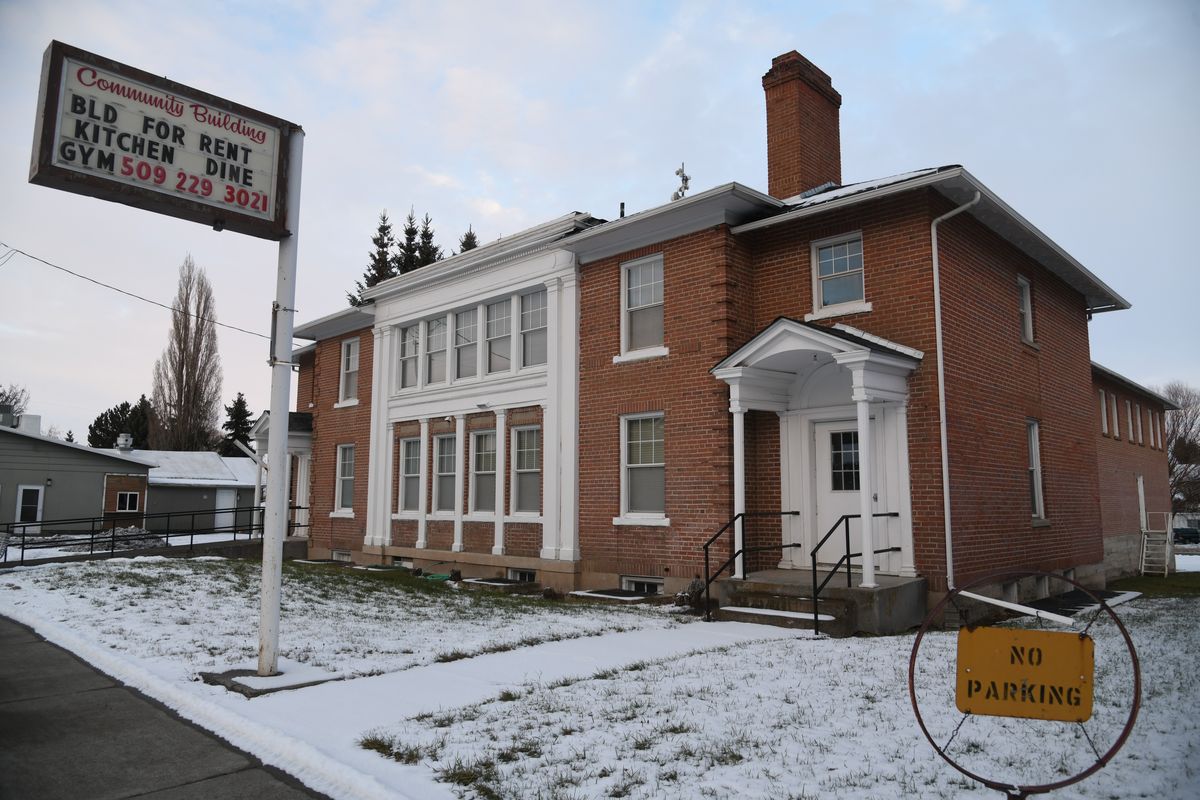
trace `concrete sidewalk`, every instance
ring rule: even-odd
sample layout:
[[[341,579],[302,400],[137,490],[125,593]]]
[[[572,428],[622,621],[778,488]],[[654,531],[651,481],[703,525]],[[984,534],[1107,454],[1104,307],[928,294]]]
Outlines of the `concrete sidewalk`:
[[[24,627],[0,615],[0,799],[37,798],[41,800],[91,798],[152,798],[156,800],[208,800],[212,798],[248,798],[272,800],[325,797],[183,719],[140,693],[117,682]]]

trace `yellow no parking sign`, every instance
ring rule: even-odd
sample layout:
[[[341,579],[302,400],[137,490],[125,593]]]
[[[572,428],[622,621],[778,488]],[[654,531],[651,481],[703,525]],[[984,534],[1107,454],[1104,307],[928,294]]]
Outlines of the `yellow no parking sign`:
[[[1085,722],[1093,714],[1094,642],[1087,634],[987,627],[961,629],[958,636],[956,703],[961,712],[974,714],[1076,722]]]

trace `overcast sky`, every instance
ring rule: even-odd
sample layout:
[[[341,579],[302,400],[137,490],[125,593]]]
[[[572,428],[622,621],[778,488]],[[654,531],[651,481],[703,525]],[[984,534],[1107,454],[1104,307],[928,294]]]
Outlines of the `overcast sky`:
[[[765,117],[760,79],[774,56],[795,48],[828,73],[842,96],[843,179],[848,183],[935,165],[961,164],[1134,305],[1127,311],[1099,315],[1091,324],[1092,358],[1144,385],[1180,379],[1200,387],[1200,273],[1194,233],[1200,222],[1200,2],[976,2],[972,0],[838,3],[450,2],[55,2],[51,0],[0,0],[0,105],[0,242],[167,304],[175,293],[178,264],[190,253],[212,280],[220,321],[266,334],[274,291],[276,244],[27,183],[41,57],[54,38],[300,124],[306,129],[297,300],[299,322],[345,308],[345,293],[363,273],[379,212],[431,214],[440,244],[449,252],[470,224],[484,242],[574,210],[614,219],[623,200],[631,212],[666,202],[677,185],[674,170],[685,161],[694,192],[733,180],[766,191]],[[32,395],[30,412],[80,440],[99,411],[151,391],[152,366],[165,345],[170,313],[79,280],[18,255],[0,269],[0,384],[23,383]],[[226,402],[242,390],[256,416],[270,400],[266,340],[224,329],[219,333]]]

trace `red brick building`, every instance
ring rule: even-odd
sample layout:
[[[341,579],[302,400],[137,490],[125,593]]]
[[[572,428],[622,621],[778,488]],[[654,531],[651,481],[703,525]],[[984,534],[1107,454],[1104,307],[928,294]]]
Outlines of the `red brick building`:
[[[816,562],[827,569],[849,550],[878,553],[853,562],[868,596],[899,590],[904,611],[857,621],[863,630],[893,630],[920,620],[926,596],[1004,570],[1034,569],[1103,585],[1107,520],[1103,497],[1087,326],[1090,315],[1129,304],[959,165],[925,169],[870,182],[841,186],[839,97],[827,75],[794,52],[776,58],[763,80],[767,109],[768,195],[735,182],[610,222],[577,213],[380,284],[366,293],[369,311],[354,308],[296,329],[317,344],[302,350],[299,410],[312,412],[312,552],[368,561],[390,559],[482,576],[530,577],[558,588],[612,587],[673,593],[704,573],[703,544],[738,514],[748,512],[713,546],[717,562],[738,549],[734,579],[786,579]],[[1016,601],[1045,591],[1037,581],[988,587]],[[1158,504],[1161,485],[1151,481],[1145,488]]]

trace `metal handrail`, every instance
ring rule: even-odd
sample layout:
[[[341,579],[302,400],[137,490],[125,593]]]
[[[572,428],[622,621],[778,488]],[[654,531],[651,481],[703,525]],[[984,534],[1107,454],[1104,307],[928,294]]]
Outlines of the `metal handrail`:
[[[752,517],[798,516],[800,511],[784,511],[780,512],[740,512],[723,525],[703,546],[705,567],[705,621],[711,621],[711,606],[710,585],[719,577],[721,573],[735,561],[739,555],[749,552],[756,552],[798,546],[796,545],[781,545],[737,550],[719,567],[715,573],[710,571],[710,546],[739,520]]]
[[[0,564],[9,562],[7,549],[18,546],[12,541],[19,538],[20,557],[15,563],[24,564],[26,551],[33,550],[87,545],[89,556],[107,550],[110,556],[116,553],[118,543],[134,542],[147,534],[166,541],[168,547],[173,539],[187,538],[189,553],[194,550],[196,535],[215,534],[232,534],[235,542],[241,533],[250,538],[263,533],[263,509],[260,505],[228,508],[149,513],[129,512],[110,512],[98,517],[76,518],[31,522],[0,523],[0,539],[6,546],[0,548]],[[196,517],[214,517],[231,513],[233,521],[230,525],[196,527]],[[165,529],[146,530],[147,521],[165,521]],[[117,529],[136,525],[142,530],[137,533],[119,534]],[[238,514],[248,514],[250,518],[248,524],[238,524]],[[310,527],[289,520],[288,530]],[[176,529],[174,524],[184,517],[190,524]],[[290,513],[307,508],[299,506],[289,506]],[[30,528],[38,528],[38,534],[29,533]],[[54,534],[55,527],[62,532]]]
[[[862,514],[846,514],[839,518],[810,552],[813,590],[812,594],[814,634],[819,634],[819,594],[836,575],[842,564],[846,563],[846,580],[847,588],[851,588],[851,559],[862,556],[862,553],[851,553],[849,541],[849,519],[861,519]],[[845,538],[844,554],[834,565],[824,580],[817,584],[817,554],[819,550],[837,530],[839,526],[843,527]],[[899,512],[880,512],[872,514],[872,518],[887,517],[899,517]],[[892,547],[873,550],[874,554],[893,552],[900,552],[901,548]]]

